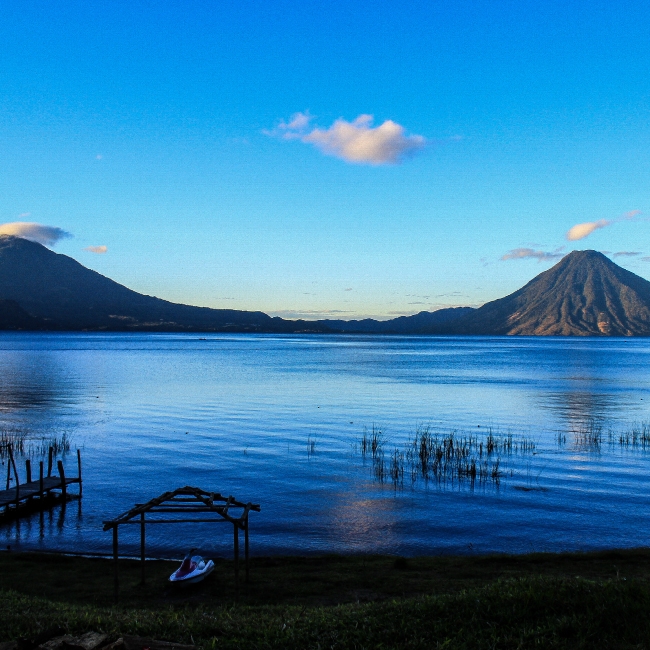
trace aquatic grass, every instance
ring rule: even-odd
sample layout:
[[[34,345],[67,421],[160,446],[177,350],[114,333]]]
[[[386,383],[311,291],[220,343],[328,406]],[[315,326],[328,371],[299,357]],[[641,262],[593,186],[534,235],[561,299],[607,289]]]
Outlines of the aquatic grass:
[[[455,430],[444,436],[432,431],[430,425],[419,425],[416,429],[414,437],[408,443],[406,456],[413,469],[411,475],[413,479],[420,478],[427,480],[435,480],[441,483],[448,481],[469,479],[472,484],[476,481],[484,483],[490,480],[497,484],[503,475],[499,454],[511,454],[534,449],[534,443],[528,440],[523,443],[509,433],[503,436],[496,434],[490,427],[484,436],[462,433]]]
[[[650,421],[635,422],[622,430],[617,430],[610,426],[606,429],[602,421],[593,418],[589,418],[571,426],[569,433],[572,437],[574,448],[587,451],[601,452],[606,443],[611,448],[618,447],[643,451],[650,450]],[[567,444],[567,434],[561,430],[555,433],[556,444],[561,447]]]
[[[72,445],[72,436],[67,432],[50,436],[36,436],[24,429],[3,427],[0,431],[0,458],[3,462],[8,457],[10,446],[14,457],[35,458],[46,458],[51,447],[55,456],[69,453]]]
[[[404,474],[404,454],[397,448],[395,448],[391,458],[389,474],[394,485],[403,484]]]
[[[405,476],[409,476],[412,487],[419,481],[434,482],[441,486],[467,481],[470,486],[491,484],[498,486],[505,476],[515,474],[508,461],[514,457],[531,457],[537,453],[537,444],[531,436],[516,435],[510,431],[502,432],[490,426],[482,429],[469,432],[455,429],[443,434],[429,424],[419,424],[402,448],[395,446],[389,455],[384,449],[390,444],[383,427],[373,424],[371,428],[364,427],[360,442],[354,449],[360,448],[363,457],[371,459],[373,477],[381,483],[390,481],[396,486],[403,486]],[[600,453],[606,444],[634,450],[650,451],[650,420],[636,423],[619,432],[605,426],[602,421],[595,418],[589,418],[572,425],[569,431],[574,448]],[[567,443],[567,433],[559,431],[553,436],[557,445],[563,448]]]
[[[5,427],[0,430],[0,459],[8,458],[10,447],[15,455],[23,455],[25,451],[25,446],[28,435],[26,431],[22,429]]]
[[[309,434],[307,440],[307,451],[308,457],[311,457],[315,455],[316,449],[316,439],[311,436],[311,434]]]
[[[650,421],[646,421],[639,423],[635,423],[629,428],[619,433],[616,437],[620,446],[625,447],[639,447],[644,450],[650,447]]]
[[[364,456],[369,454],[374,457],[380,454],[383,447],[385,436],[381,428],[373,424],[370,432],[364,425],[363,434],[361,440],[361,451]]]
[[[34,441],[30,455],[41,456],[47,456],[50,448],[52,448],[54,455],[65,454],[70,452],[72,442],[71,437],[67,432],[63,432],[60,436],[43,437],[38,440]]]
[[[536,446],[532,438],[516,437],[510,432],[501,434],[490,427],[481,435],[466,433],[455,430],[443,435],[428,425],[418,424],[413,436],[409,438],[403,450],[395,447],[387,459],[383,448],[387,443],[383,428],[373,425],[370,430],[364,427],[360,443],[362,457],[371,457],[373,477],[381,483],[390,480],[396,486],[403,486],[405,474],[409,476],[413,486],[418,480],[434,481],[441,485],[452,482],[468,480],[471,485],[491,482],[497,486],[505,474],[500,456],[524,455],[533,454]]]
[[[593,418],[589,418],[579,423],[573,425],[570,432],[573,436],[575,448],[599,451],[604,439],[603,426],[602,422]]]

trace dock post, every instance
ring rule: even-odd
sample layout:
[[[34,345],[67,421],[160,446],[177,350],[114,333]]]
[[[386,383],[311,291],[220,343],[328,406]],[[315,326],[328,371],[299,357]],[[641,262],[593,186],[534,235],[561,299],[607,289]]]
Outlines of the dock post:
[[[235,581],[235,596],[238,601],[239,595],[239,527],[235,522],[234,527],[234,559]]]
[[[13,466],[15,480],[16,500],[16,508],[20,507],[19,506],[20,500],[20,494],[19,496],[20,488],[20,484],[14,457],[13,454],[13,445],[10,444],[8,447],[9,461],[9,466]]]
[[[248,512],[246,515],[244,532],[245,544],[245,580],[248,585],[249,581],[249,525]]]
[[[25,463],[26,467],[26,483],[30,484],[32,481],[31,463],[30,459],[26,459]],[[31,495],[28,500],[28,502],[30,505],[33,501],[33,497]]]
[[[48,458],[48,467],[47,476],[49,477],[51,476],[53,460],[53,451],[54,451],[52,446],[49,447]]]
[[[11,465],[8,459],[7,461],[7,473],[6,486],[6,490],[9,490],[10,486],[11,476]],[[9,512],[10,507],[8,503],[5,507],[5,514]],[[8,445],[7,448],[8,450]]]
[[[45,496],[44,491],[44,465],[43,461],[40,461],[39,466],[39,503],[42,509],[43,504],[43,500]]]
[[[118,601],[119,585],[118,562],[118,527],[116,523],[113,527],[113,548],[114,570],[114,600],[116,604]]]
[[[141,542],[140,546],[141,556],[141,584],[145,586],[145,514],[143,511],[141,514],[140,529],[141,527]]]
[[[62,460],[58,460],[57,464],[61,482],[61,490],[63,502],[65,503],[67,496],[67,490],[65,474]]]
[[[81,450],[77,449],[78,472],[79,488],[79,497],[82,497],[82,477],[81,460],[80,451]]]

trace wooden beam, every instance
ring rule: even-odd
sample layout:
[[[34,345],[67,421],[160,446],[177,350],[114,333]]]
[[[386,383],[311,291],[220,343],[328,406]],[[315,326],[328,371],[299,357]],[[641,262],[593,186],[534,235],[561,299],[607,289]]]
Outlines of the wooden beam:
[[[57,463],[59,474],[61,481],[61,491],[64,505],[67,497],[67,484],[66,484],[64,468],[62,460],[58,460]]]
[[[235,582],[235,591],[236,599],[240,598],[239,597],[239,527],[236,525],[234,525],[234,560]]]
[[[29,458],[25,460],[26,472],[26,483],[28,484],[32,482],[31,462]],[[28,500],[30,504],[33,502],[33,498],[31,495]]]
[[[118,560],[118,527],[116,524],[113,528],[113,548],[114,570],[114,600],[116,604],[118,602],[119,588]]]
[[[82,471],[81,458],[80,451],[81,450],[77,449],[78,474],[79,490],[79,497],[82,497]]]
[[[16,500],[16,507],[18,508],[20,500],[20,484],[14,457],[13,454],[13,445],[10,444],[8,447],[9,458],[9,462],[12,467],[13,465],[16,486],[15,487],[16,493],[15,492]]]
[[[144,585],[145,583],[145,513],[143,512],[140,517],[141,533],[141,546],[140,550],[141,554],[141,584]]]
[[[228,522],[224,519],[190,518],[184,518],[182,519],[148,519],[146,524],[161,524],[184,523],[213,523],[217,524],[224,523],[234,523],[232,522]],[[140,525],[140,520],[126,520],[124,521],[110,521],[104,522],[104,529],[107,530],[111,528],[115,525]]]
[[[245,580],[248,585],[249,581],[249,520],[247,515],[245,522],[244,534],[245,540]]]

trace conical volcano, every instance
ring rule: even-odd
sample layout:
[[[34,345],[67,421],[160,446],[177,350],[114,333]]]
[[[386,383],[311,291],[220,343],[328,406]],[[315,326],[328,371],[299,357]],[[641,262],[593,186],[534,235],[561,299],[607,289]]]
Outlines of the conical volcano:
[[[469,315],[455,322],[453,326],[454,333],[465,334],[600,336],[650,336],[650,282],[620,267],[598,251],[573,251],[550,269],[540,274],[519,290],[503,298],[487,303]]]

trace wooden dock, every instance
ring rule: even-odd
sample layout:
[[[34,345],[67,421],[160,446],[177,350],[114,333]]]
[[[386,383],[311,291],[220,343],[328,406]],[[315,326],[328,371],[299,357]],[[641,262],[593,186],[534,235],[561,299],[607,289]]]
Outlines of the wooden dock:
[[[49,448],[47,474],[45,474],[44,461],[39,462],[39,476],[37,480],[32,480],[31,460],[27,459],[25,463],[26,481],[21,485],[12,448],[9,444],[7,448],[7,476],[6,489],[0,492],[0,510],[4,509],[5,515],[13,514],[19,516],[26,506],[34,506],[40,509],[51,506],[56,502],[64,503],[69,498],[68,491],[69,485],[79,484],[78,497],[82,496],[81,458],[79,449],[77,453],[78,477],[66,477],[62,460],[57,461],[58,476],[52,475],[53,463],[53,449]],[[10,487],[13,481],[14,486]],[[58,499],[54,500],[55,495]]]

